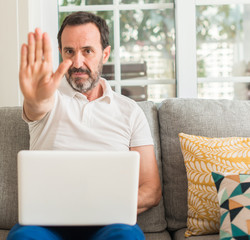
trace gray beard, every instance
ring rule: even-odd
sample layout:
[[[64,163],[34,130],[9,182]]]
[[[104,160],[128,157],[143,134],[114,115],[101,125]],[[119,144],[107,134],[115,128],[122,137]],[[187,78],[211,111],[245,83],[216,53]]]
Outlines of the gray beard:
[[[81,93],[85,93],[91,90],[96,87],[98,83],[100,78],[99,73],[96,78],[92,79],[94,78],[90,77],[83,82],[81,82],[81,78],[75,78],[75,80],[73,80],[70,76],[66,78],[71,87],[75,90]]]
[[[92,74],[88,68],[88,70],[84,70],[88,75],[89,76],[86,80],[82,81],[81,82],[82,78],[78,77],[74,79],[73,80],[71,76],[72,74],[72,69],[68,70],[68,77],[66,74],[66,78],[71,87],[75,90],[81,93],[85,93],[91,90],[97,86],[99,82],[102,71],[102,67],[103,65],[101,61],[100,61],[98,65],[98,67],[97,71]]]

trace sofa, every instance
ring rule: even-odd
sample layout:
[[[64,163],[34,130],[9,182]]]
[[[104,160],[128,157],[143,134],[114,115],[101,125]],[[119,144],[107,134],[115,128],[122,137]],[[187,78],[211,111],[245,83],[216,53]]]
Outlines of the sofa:
[[[187,99],[167,99],[158,106],[152,102],[137,102],[143,110],[149,122],[155,145],[155,151],[162,183],[162,189],[163,195],[159,205],[143,213],[138,216],[138,223],[144,232],[147,240],[185,240],[184,234],[187,227],[187,214],[188,210],[187,201],[188,182],[178,134],[182,132],[188,134],[210,137],[233,137],[231,136],[245,137],[250,136],[250,101],[224,100]],[[2,107],[0,110],[0,239],[5,240],[9,230],[17,221],[17,162],[16,160],[18,151],[25,149],[29,149],[29,134],[27,124],[22,120],[21,115],[22,111],[21,107]],[[214,234],[188,237],[187,240],[212,240],[219,239],[218,233]]]

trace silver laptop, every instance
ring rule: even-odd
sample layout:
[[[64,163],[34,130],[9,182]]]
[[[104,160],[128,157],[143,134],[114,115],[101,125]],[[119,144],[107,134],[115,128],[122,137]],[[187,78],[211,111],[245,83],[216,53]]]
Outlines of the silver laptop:
[[[130,151],[126,152],[99,152],[77,151],[20,151],[18,154],[18,195],[19,223],[23,225],[69,226],[100,225],[119,223],[134,225],[137,219],[137,207],[139,176],[139,153]]]

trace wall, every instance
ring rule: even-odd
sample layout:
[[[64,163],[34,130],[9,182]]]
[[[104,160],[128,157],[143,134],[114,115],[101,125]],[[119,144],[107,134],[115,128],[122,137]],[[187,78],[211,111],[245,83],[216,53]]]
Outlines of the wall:
[[[1,33],[0,42],[0,70],[1,74],[0,83],[0,106],[11,106],[20,105],[19,100],[18,75],[18,69],[19,61],[17,52],[18,50],[18,28],[17,21],[18,23],[17,6],[17,0],[12,0],[10,1],[0,1],[0,9],[2,9],[0,16],[0,35]]]
[[[40,27],[44,31],[48,32],[52,39],[53,56],[54,70],[58,65],[59,60],[58,57],[58,52],[56,38],[56,34],[58,31],[58,23],[57,0],[0,0],[0,9],[2,9],[0,16],[0,71],[1,75],[0,82],[0,107],[5,106],[21,106],[23,98],[19,88],[19,82],[18,78],[19,72],[19,68],[20,48],[23,42],[27,42],[27,35],[29,31],[34,31],[35,27]]]

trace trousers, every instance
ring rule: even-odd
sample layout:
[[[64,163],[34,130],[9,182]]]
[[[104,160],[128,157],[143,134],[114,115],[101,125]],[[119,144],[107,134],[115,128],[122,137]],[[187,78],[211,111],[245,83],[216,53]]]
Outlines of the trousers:
[[[8,235],[7,240],[75,240],[135,240],[145,240],[145,236],[140,228],[137,224],[132,226],[123,224],[113,224],[105,226],[97,227],[53,227],[31,226],[24,226],[17,224],[10,230]]]

